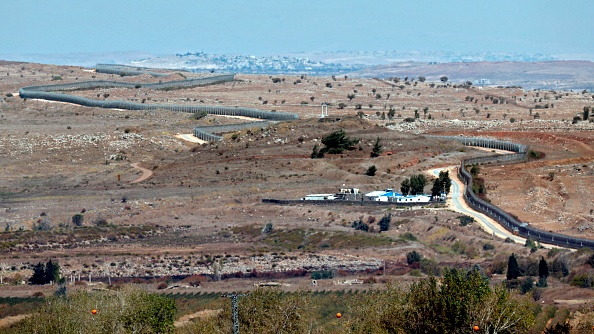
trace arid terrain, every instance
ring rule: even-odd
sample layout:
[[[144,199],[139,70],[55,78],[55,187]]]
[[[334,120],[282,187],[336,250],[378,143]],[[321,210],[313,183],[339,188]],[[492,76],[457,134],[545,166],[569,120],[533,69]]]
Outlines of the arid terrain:
[[[457,213],[444,207],[405,209],[381,207],[297,205],[279,206],[261,203],[263,198],[296,199],[311,193],[334,193],[345,186],[359,188],[364,192],[399,187],[404,179],[436,167],[454,166],[465,157],[487,155],[488,151],[465,147],[458,143],[424,137],[428,134],[479,136],[523,143],[543,157],[523,164],[482,166],[480,175],[487,184],[487,198],[506,211],[541,229],[594,239],[594,152],[593,121],[583,119],[584,107],[594,108],[593,93],[564,91],[525,91],[519,88],[473,87],[454,83],[336,77],[237,75],[236,82],[182,90],[112,89],[77,91],[71,94],[99,99],[119,99],[147,103],[168,103],[237,106],[297,113],[301,119],[227,134],[222,142],[198,144],[179,139],[175,135],[192,133],[193,126],[237,123],[245,120],[210,115],[198,120],[187,114],[160,110],[147,112],[92,108],[20,98],[17,91],[24,86],[95,80],[142,82],[178,80],[195,74],[175,73],[159,79],[146,76],[126,77],[97,73],[83,68],[0,61],[0,227],[6,231],[1,235],[0,274],[11,281],[29,277],[31,264],[58,257],[64,277],[140,277],[213,274],[213,263],[222,262],[222,274],[243,273],[253,281],[238,278],[203,283],[203,289],[226,290],[249,285],[259,277],[254,272],[337,269],[346,277],[367,277],[386,265],[385,273],[406,280],[411,269],[406,265],[406,253],[415,250],[443,266],[463,266],[478,263],[492,273],[494,264],[505,261],[512,252],[535,259],[548,254],[546,249],[532,254],[524,245],[506,243],[485,233],[475,224],[460,226]],[[319,159],[309,159],[313,148],[325,135],[340,129],[360,141],[353,150]],[[380,233],[362,233],[351,228],[352,221],[361,218],[376,224],[387,213],[392,215],[391,230]],[[589,298],[592,290],[571,288],[564,295],[551,288],[543,300]],[[0,295],[29,295],[38,288],[1,286]],[[373,144],[379,136],[384,149],[381,157],[369,158]],[[80,212],[84,217],[83,227],[73,227],[72,217]],[[320,121],[322,102],[329,103],[329,116]],[[294,285],[310,284],[309,279],[286,279]],[[370,165],[377,166],[376,176],[364,175]],[[419,241],[401,238],[406,231],[412,233]],[[270,234],[261,231],[268,222],[274,227]],[[466,245],[461,251],[451,249],[457,243]],[[484,249],[484,243],[495,244],[495,250]],[[558,280],[549,283],[553,287],[564,284]],[[572,259],[583,265],[583,256]]]

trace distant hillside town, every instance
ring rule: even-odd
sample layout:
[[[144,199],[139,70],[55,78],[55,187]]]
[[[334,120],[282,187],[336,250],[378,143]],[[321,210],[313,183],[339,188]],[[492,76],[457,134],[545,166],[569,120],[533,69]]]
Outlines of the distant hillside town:
[[[152,58],[131,62],[133,65],[147,67],[178,68],[198,72],[212,71],[216,73],[220,72],[231,73],[254,74],[300,74],[323,75],[333,75],[354,72],[363,69],[367,65],[359,64],[351,64],[329,63],[321,61],[316,61],[305,58],[282,56],[267,56],[261,57],[241,55],[224,55],[210,54],[202,52],[197,52]]]

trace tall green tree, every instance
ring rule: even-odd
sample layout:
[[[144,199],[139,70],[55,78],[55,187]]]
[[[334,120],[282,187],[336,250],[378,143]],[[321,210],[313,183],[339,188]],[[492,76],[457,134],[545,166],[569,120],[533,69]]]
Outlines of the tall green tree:
[[[410,193],[413,195],[423,194],[427,181],[426,177],[422,174],[417,174],[419,175],[414,175],[410,177],[410,186],[411,184]]]
[[[58,283],[60,280],[60,269],[58,261],[53,261],[49,259],[45,266],[45,277],[46,283],[55,282],[53,283]]]
[[[322,142],[325,146],[319,151],[321,152],[331,154],[339,154],[346,150],[354,149],[353,148],[359,141],[359,139],[351,138],[348,137],[342,128],[341,130],[333,132],[330,134],[322,138]]]
[[[379,137],[377,137],[373,147],[372,150],[371,155],[370,153],[371,158],[379,157],[381,155],[382,151],[382,146],[380,142],[381,141]]]
[[[46,279],[46,271],[45,264],[42,262],[37,263],[39,264],[34,265],[33,270],[33,274],[30,278],[29,280],[30,284],[36,285],[40,285],[47,284]]]
[[[403,196],[405,196],[409,194],[411,186],[410,184],[410,180],[407,178],[401,182],[401,187],[400,189]]]
[[[506,276],[508,280],[510,280],[517,279],[520,275],[520,270],[516,257],[514,253],[512,253],[509,258],[508,261],[507,273]]]
[[[61,281],[59,265],[58,261],[52,261],[50,258],[46,263],[40,262],[33,267],[33,273],[29,280],[30,283],[34,285],[39,285],[48,284],[52,282],[57,283]]]
[[[548,265],[547,261],[541,255],[541,259],[539,262],[539,277],[543,277],[545,278],[549,276],[549,272]]]
[[[451,184],[452,181],[450,177],[449,176],[449,171],[445,170],[446,171],[442,170],[441,172],[440,170],[438,181],[439,179],[440,185],[445,192],[446,194],[450,192]]]
[[[388,231],[390,227],[391,221],[391,214],[389,213],[382,217],[378,224],[380,229],[380,232],[384,231]]]
[[[433,197],[437,197],[440,196],[443,190],[442,189],[441,182],[440,184],[439,179],[435,179],[431,190],[431,194]]]

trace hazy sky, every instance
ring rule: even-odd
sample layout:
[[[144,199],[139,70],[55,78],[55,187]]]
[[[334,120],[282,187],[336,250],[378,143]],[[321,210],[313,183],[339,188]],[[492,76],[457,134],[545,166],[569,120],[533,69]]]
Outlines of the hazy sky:
[[[349,0],[250,0],[196,0],[190,1],[166,0],[14,0],[3,2],[0,23],[0,54],[20,54],[35,53],[48,54],[125,51],[144,51],[154,54],[164,54],[200,51],[215,53],[270,55],[301,51],[311,52],[330,50],[400,50],[480,52],[484,51],[499,52],[594,55],[594,0],[568,0],[562,1],[540,0],[406,0],[353,1]]]

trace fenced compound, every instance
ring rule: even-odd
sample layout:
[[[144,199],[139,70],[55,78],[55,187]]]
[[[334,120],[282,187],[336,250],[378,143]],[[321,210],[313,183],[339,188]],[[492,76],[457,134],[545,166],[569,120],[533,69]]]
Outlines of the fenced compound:
[[[471,208],[484,214],[496,221],[509,231],[525,238],[530,238],[539,242],[571,248],[578,248],[587,247],[594,248],[594,240],[579,238],[541,230],[535,228],[511,215],[494,205],[482,199],[472,191],[473,185],[473,179],[471,174],[466,170],[466,166],[477,164],[497,163],[508,162],[513,163],[525,161],[528,150],[528,146],[511,142],[480,138],[457,137],[447,136],[428,136],[435,138],[441,138],[449,140],[456,140],[468,146],[477,146],[489,148],[507,150],[518,154],[500,155],[495,155],[462,160],[458,169],[458,176],[465,184],[464,198],[466,202]]]
[[[234,80],[234,75],[221,75],[203,78],[153,83],[135,83],[108,81],[91,81],[61,84],[23,87],[19,91],[21,98],[40,99],[77,104],[83,106],[113,109],[136,110],[166,110],[178,112],[195,113],[203,112],[214,115],[239,116],[268,120],[283,121],[298,119],[298,115],[293,113],[267,111],[251,108],[230,107],[222,106],[188,105],[164,104],[149,104],[118,100],[98,100],[67,94],[60,92],[104,88],[125,88],[136,89],[140,88],[157,89],[181,89],[230,82]],[[134,75],[147,73],[145,68],[140,68],[121,65],[111,65],[99,64],[96,70],[107,71],[127,71],[128,75]],[[209,127],[196,127],[193,134],[200,139],[210,141],[215,141],[223,139],[209,131]],[[240,128],[239,124],[234,127]]]

